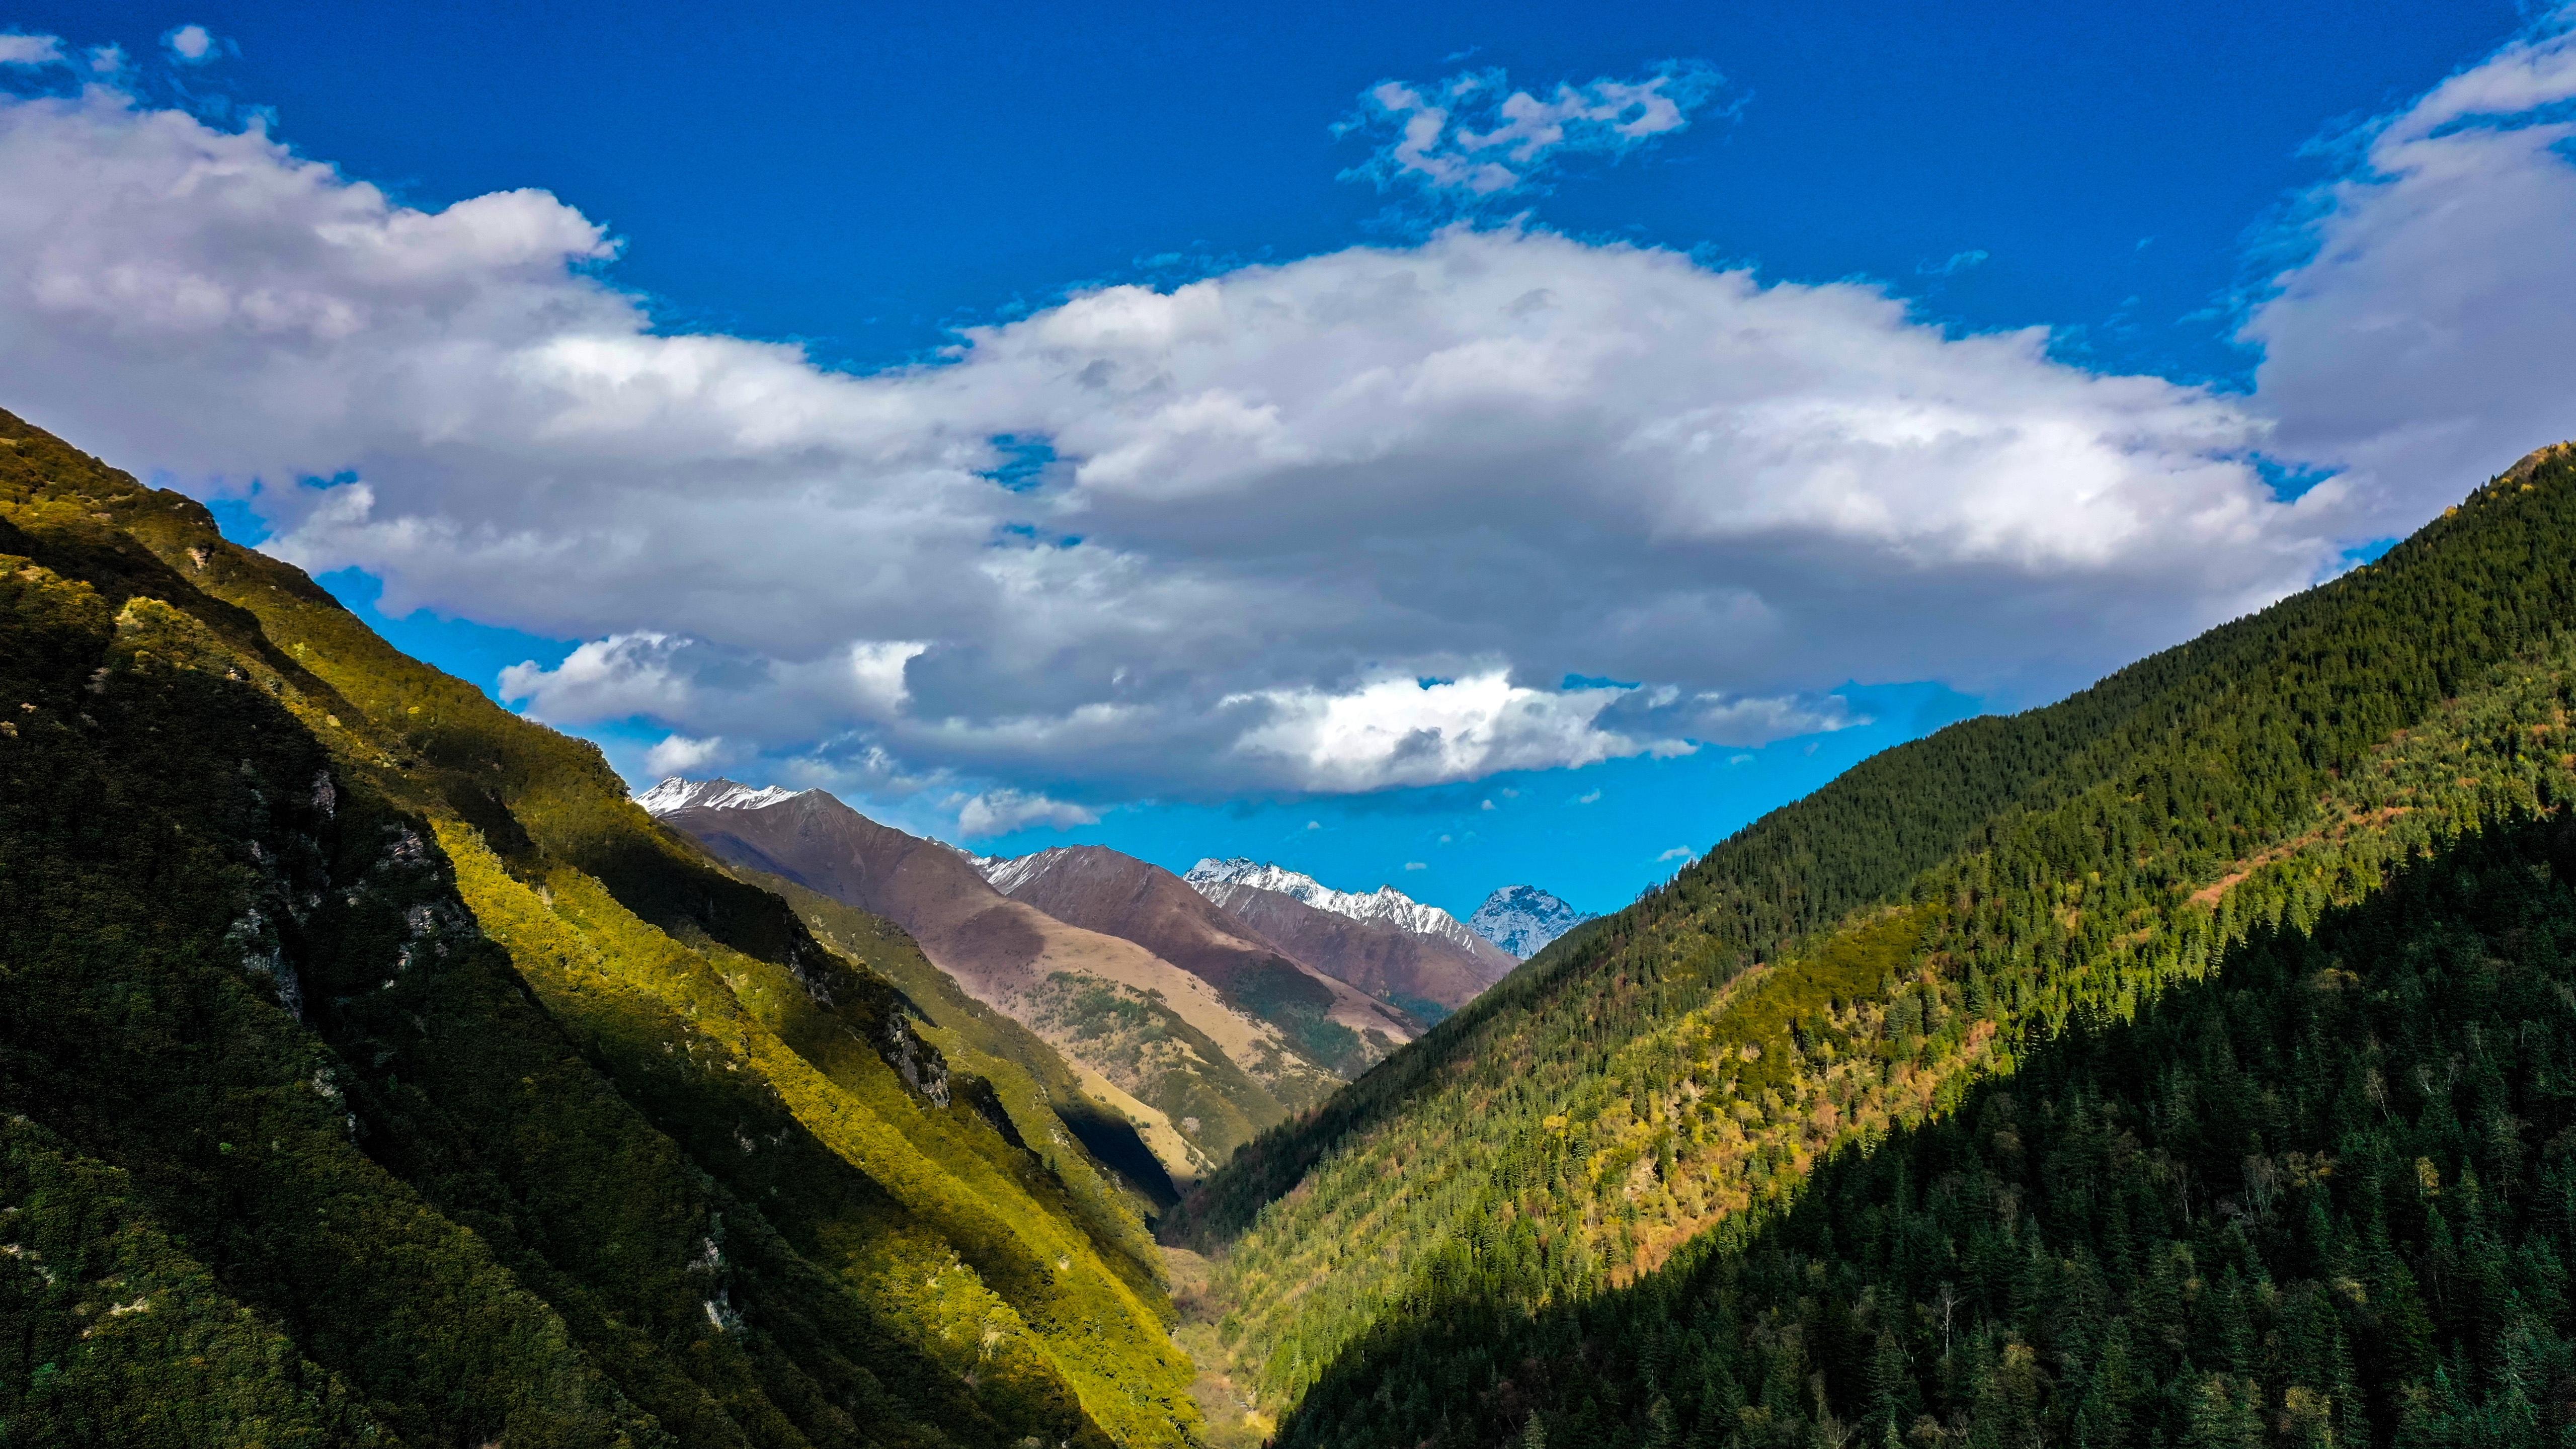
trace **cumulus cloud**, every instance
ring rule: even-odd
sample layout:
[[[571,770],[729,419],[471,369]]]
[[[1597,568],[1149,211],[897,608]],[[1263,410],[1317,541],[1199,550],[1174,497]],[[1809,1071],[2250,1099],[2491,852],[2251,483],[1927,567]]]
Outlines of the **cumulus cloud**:
[[[1340,693],[1308,687],[1231,696],[1221,705],[1259,705],[1264,721],[1241,735],[1233,748],[1244,755],[1280,761],[1306,788],[1345,792],[1394,785],[1425,785],[1472,779],[1506,770],[1585,764],[1643,753],[1686,754],[1692,745],[1681,739],[1644,739],[1603,729],[1595,721],[1629,690],[1548,691],[1516,686],[1500,668],[1459,680],[1381,678]]]
[[[966,839],[1004,834],[1039,825],[1063,829],[1097,822],[1097,813],[1082,806],[1008,788],[996,788],[968,797],[958,806],[959,830]]]
[[[1007,325],[968,330],[942,359],[865,376],[818,368],[796,346],[660,331],[606,276],[617,242],[546,192],[506,191],[422,211],[248,129],[230,132],[94,83],[77,94],[0,99],[0,402],[136,470],[255,494],[282,557],[381,576],[389,612],[422,606],[579,644],[565,661],[504,671],[503,692],[560,725],[630,719],[806,783],[948,795],[984,832],[1077,818],[1123,799],[1378,790],[1709,745],[1747,747],[1856,722],[1830,690],[1838,681],[1936,678],[2008,703],[2037,699],[2315,580],[2360,536],[2430,512],[2564,414],[2561,369],[2569,181],[2550,98],[2566,93],[2562,40],[2532,37],[2372,133],[2370,171],[2327,191],[2310,221],[2318,244],[2247,324],[2275,353],[2253,398],[2061,364],[2042,330],[1951,337],[1875,285],[1768,282],[1668,251],[1492,226],[1238,270],[1175,288],[1104,287]],[[1594,126],[1668,132],[1689,110],[1672,79],[1606,118],[1571,114],[1618,98],[1588,87],[1525,108],[1510,142],[1442,141],[1507,167],[1537,165]],[[2284,441],[2352,471],[2291,501],[2274,496],[2248,455]],[[2348,407],[2335,341],[2418,380]],[[2520,278],[2535,331],[2479,278]],[[2440,369],[2475,365],[2492,388],[2455,389]]]
[[[2256,397],[2277,423],[2274,446],[2286,456],[2346,472],[2334,484],[2378,533],[2402,532],[2528,449],[2576,436],[2576,376],[2561,361],[2576,313],[2576,167],[2569,150],[2576,133],[2576,36],[2564,7],[2532,31],[2451,77],[2409,106],[2364,125],[2344,140],[2353,164],[2310,196],[2286,239],[2298,261],[2278,275],[2243,330],[2263,351]]]
[[[673,733],[649,749],[644,757],[647,771],[659,777],[697,774],[731,755],[721,737],[694,739]]]
[[[1370,159],[1345,177],[1477,199],[1519,191],[1565,156],[1622,155],[1658,137],[1687,128],[1691,112],[1705,107],[1724,86],[1723,77],[1702,62],[1666,62],[1635,81],[1600,78],[1581,86],[1561,82],[1547,98],[1510,87],[1506,73],[1498,69],[1465,72],[1431,85],[1385,80],[1362,94],[1360,112],[1336,126],[1337,134],[1363,133],[1377,143]]]
[[[199,64],[214,59],[219,49],[217,41],[203,25],[190,23],[174,28],[162,37],[163,43],[174,59],[185,64]]]
[[[29,66],[46,66],[63,63],[65,56],[60,39],[56,36],[19,33],[0,33],[0,65]]]

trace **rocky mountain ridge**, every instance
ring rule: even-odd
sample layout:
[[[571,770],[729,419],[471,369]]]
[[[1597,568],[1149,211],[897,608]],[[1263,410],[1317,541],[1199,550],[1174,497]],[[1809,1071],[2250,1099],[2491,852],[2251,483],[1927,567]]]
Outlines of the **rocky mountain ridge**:
[[[1445,910],[1416,900],[1386,884],[1371,892],[1345,892],[1324,885],[1313,876],[1268,862],[1256,862],[1247,857],[1209,858],[1200,859],[1182,878],[1203,892],[1218,884],[1242,885],[1286,895],[1314,908],[1357,920],[1381,922],[1473,952],[1483,939]]]
[[[996,889],[1070,924],[1128,939],[1212,983],[1251,1013],[1279,1027],[1306,1055],[1346,1077],[1354,1077],[1420,1032],[1421,1020],[1351,983],[1328,961],[1315,960],[1232,917],[1170,872],[1129,855],[1097,845],[1053,848],[999,863],[985,873]]]

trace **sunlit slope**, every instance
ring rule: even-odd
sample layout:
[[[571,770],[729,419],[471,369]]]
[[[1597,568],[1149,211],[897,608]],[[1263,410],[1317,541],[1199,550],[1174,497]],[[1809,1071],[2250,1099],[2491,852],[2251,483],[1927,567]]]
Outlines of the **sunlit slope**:
[[[1823,1165],[1787,1208],[1735,1217],[1634,1286],[1524,1316],[1472,1291],[1383,1322],[1312,1391],[1279,1437],[1285,1446],[1996,1444],[2119,1445],[2556,1445],[2575,1428],[2576,1314],[2567,1272],[2576,1249],[2576,813],[2496,823],[2395,871],[2380,890],[2303,928],[2256,932],[2206,981],[2175,983],[2122,1026],[2073,1031],[2032,1047],[2013,1075],[1978,1082],[1952,1112]]]
[[[2527,461],[2372,566],[2138,664],[2052,708],[1957,726],[1864,763],[1818,794],[1756,822],[1628,911],[1579,930],[1310,1118],[1268,1135],[1185,1204],[1182,1232],[1223,1256],[1217,1283],[1230,1350],[1275,1401],[1291,1402],[1375,1322],[1468,1283],[1509,1304],[1558,1301],[1626,1281],[1712,1222],[1793,1182],[1830,1146],[1950,1103],[1975,1073],[2008,1070],[2028,1033],[2083,1007],[2123,1015],[2162,981],[2196,974],[2253,924],[2366,893],[2402,851],[2480,817],[2557,798],[2569,769],[2562,631],[2576,622],[2576,467],[2560,453]]]
[[[1100,1101],[1084,1087],[1079,1069],[1029,1028],[974,998],[930,961],[899,926],[778,877],[736,868],[737,873],[781,894],[822,942],[854,962],[873,968],[899,986],[923,1014],[922,1035],[940,1049],[952,1066],[988,1080],[1015,1131],[1043,1157],[1065,1149],[1068,1186],[1097,1181],[1130,1195],[1129,1212],[1093,1216],[1135,1228],[1120,1256],[1138,1263],[1152,1263],[1158,1251],[1130,1214],[1158,1213],[1174,1204],[1177,1191],[1136,1119],[1161,1115],[1132,1101]]]
[[[0,413],[0,916],[0,1152],[0,1420],[11,1443],[832,1445],[1184,1442],[1195,1416],[1138,1223],[1078,1149],[1013,1145],[1008,1095],[943,1060],[900,990],[820,943],[777,896],[736,880],[642,815],[594,749],[524,722],[385,645],[294,569],[223,543],[196,504],[147,489]]]
[[[1030,1028],[1084,1073],[1085,1086],[1143,1117],[1165,1169],[1176,1179],[1194,1180],[1296,1107],[1320,1101],[1340,1080],[1300,1052],[1282,1029],[1238,1007],[1216,985],[1133,941],[1068,923],[1001,893],[953,847],[876,823],[819,789],[754,808],[675,808],[660,819],[729,864],[794,881],[837,902],[898,922],[932,963],[976,999]]]

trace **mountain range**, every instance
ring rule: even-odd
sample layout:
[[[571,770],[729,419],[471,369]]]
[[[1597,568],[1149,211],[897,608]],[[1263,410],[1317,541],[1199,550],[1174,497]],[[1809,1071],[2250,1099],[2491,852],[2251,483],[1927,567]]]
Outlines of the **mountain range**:
[[[1530,959],[1397,892],[1340,893],[1279,867],[1211,860],[1183,877],[1097,847],[986,861],[872,821],[825,793],[667,780],[634,802],[602,755],[395,651],[298,569],[224,540],[207,510],[0,415],[0,1436],[40,1445],[1094,1446],[1977,1446],[2534,1445],[2576,1430],[2576,448],[2531,455],[2378,559],[2031,712],[1971,720],[1884,753],[1727,837],[1629,909],[1578,924],[1542,893],[1499,892],[1477,916]]]
[[[1201,891],[1218,884],[1236,884],[1283,894],[1311,907],[1364,922],[1385,923],[1473,954],[1489,944],[1444,910],[1414,900],[1386,885],[1366,894],[1335,891],[1303,873],[1240,857],[1226,860],[1202,859],[1183,878]]]
[[[664,782],[655,801],[656,817],[729,863],[806,889],[899,926],[934,965],[972,996],[1049,1040],[1097,1092],[1141,1123],[1166,1170],[1185,1181],[1221,1162],[1255,1133],[1320,1100],[1339,1078],[1311,1058],[1272,1021],[1254,1015],[1219,985],[1123,937],[1066,922],[996,890],[968,858],[947,846],[879,824],[823,792],[765,793],[717,780]]]
[[[672,777],[635,797],[654,817],[772,885],[801,887],[901,926],[929,960],[976,999],[1049,1040],[1101,1095],[1131,1115],[1170,1176],[1185,1183],[1212,1169],[1257,1132],[1317,1103],[1334,1084],[1354,1078],[1509,972],[1518,962],[1440,911],[1386,889],[1366,896],[1330,891],[1307,877],[1268,866],[1256,878],[1284,887],[1185,878],[1102,846],[1061,847],[1014,858],[980,857],[873,822],[827,793]]]
[[[1214,986],[1264,1019],[1295,1024],[1294,1038],[1311,1055],[1345,1078],[1357,1075],[1419,1032],[1422,1024],[1350,985],[1337,963],[1284,951],[1263,934],[1248,932],[1170,872],[1104,847],[1055,848],[1008,861],[985,872],[996,889],[1062,920],[1135,942]]]

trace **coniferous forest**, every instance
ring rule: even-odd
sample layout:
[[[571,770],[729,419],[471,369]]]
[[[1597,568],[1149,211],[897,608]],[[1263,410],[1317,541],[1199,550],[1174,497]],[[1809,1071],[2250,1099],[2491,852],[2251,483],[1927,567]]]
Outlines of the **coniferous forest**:
[[[1790,1199],[1816,1162],[1954,1108],[1977,1080],[2012,1074],[2032,1047],[2079,1019],[2125,1019],[2172,985],[2197,979],[2247,936],[2365,899],[2407,861],[2494,821],[2556,813],[2576,796],[2576,667],[2566,628],[2576,617],[2576,465],[2561,450],[2526,460],[2373,565],[2140,663],[2053,707],[1963,724],[1873,758],[1815,794],[1748,827],[1630,910],[1572,935],[1316,1113],[1265,1136],[1185,1203],[1178,1229],[1219,1263],[1208,1313],[1238,1375],[1269,1403],[1333,1402],[1390,1331],[1429,1320],[1507,1323],[1627,1289],[1711,1229]],[[1435,1396],[1453,1403],[1503,1391],[1501,1360],[1460,1363]]]
[[[1177,1205],[1121,1172],[1151,1155],[1044,1042],[972,1000],[891,923],[731,869],[642,813],[602,757],[391,649],[297,570],[222,540],[206,513],[0,414],[0,1445],[807,1445],[1816,1446],[2576,1445],[2576,628],[2576,455],[2535,454],[2377,561],[2037,710],[1968,722],[1878,756],[1731,837],[1630,909],[1577,930],[1328,1101],[1261,1136]]]
[[[1441,1304],[1371,1335],[1304,1403],[1292,1444],[1813,1445],[2562,1445],[2576,1438],[2576,823],[2576,819],[2491,826],[2397,871],[2377,893],[2304,929],[2261,929],[2207,978],[2175,987],[2124,1023],[2083,1014],[1940,1118],[1837,1153],[1784,1209],[1739,1216],[1633,1287],[1524,1318]]]

